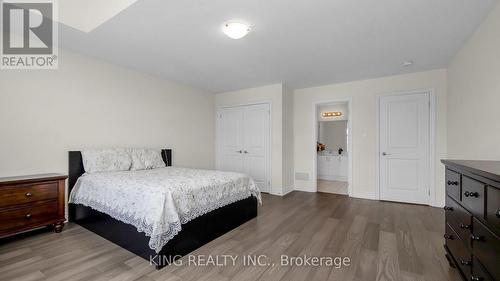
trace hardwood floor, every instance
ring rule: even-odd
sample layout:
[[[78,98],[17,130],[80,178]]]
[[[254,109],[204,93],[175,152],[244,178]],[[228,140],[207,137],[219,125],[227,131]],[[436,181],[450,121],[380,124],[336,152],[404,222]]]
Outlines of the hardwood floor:
[[[444,256],[442,233],[444,233],[444,215],[442,210],[430,207],[355,199],[333,194],[293,192],[284,197],[265,195],[258,217],[195,251],[190,255],[212,255],[238,255],[235,266],[196,266],[187,264],[189,257],[184,257],[182,266],[170,266],[158,271],[146,261],[77,225],[71,224],[60,234],[46,232],[18,239],[0,244],[0,280],[170,280],[330,280],[355,281],[383,280],[408,281],[412,280],[453,281],[460,280],[456,271],[450,268]],[[350,257],[350,265],[338,269],[331,266],[280,266],[280,255],[296,256],[337,257]],[[248,255],[263,255],[267,257],[265,266],[245,266],[241,258]]]
[[[342,195],[348,195],[348,182],[342,181],[317,180],[317,192],[330,193]]]

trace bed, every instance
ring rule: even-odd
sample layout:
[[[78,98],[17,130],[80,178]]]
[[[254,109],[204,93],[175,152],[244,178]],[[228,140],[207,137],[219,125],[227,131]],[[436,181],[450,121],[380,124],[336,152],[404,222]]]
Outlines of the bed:
[[[172,167],[172,151],[164,148],[161,152],[161,157],[166,167],[147,171],[100,173],[95,174],[85,173],[81,151],[69,151],[69,162],[68,194],[70,194],[69,221],[74,222],[108,240],[147,260],[159,270],[181,256],[185,255],[257,216],[257,206],[261,195],[250,190],[246,193],[236,188],[230,190],[227,179],[238,181],[238,174],[204,170],[197,170]],[[114,208],[105,208],[93,203],[92,199],[101,192],[104,199],[115,194],[118,199],[111,203],[120,204],[136,208],[134,212],[140,212],[157,223],[146,227],[141,227],[142,224],[113,212]],[[134,201],[123,196],[124,190],[135,190],[128,197],[148,196],[156,202],[164,202],[161,208],[150,208],[146,211],[138,203],[136,207]],[[203,205],[209,196],[218,196],[218,204]],[[157,186],[166,184],[175,186],[175,192],[166,192]],[[176,187],[201,185],[202,187],[183,190]],[[207,188],[207,181],[220,191],[214,192]],[[118,188],[118,186],[134,185],[133,189]],[[188,197],[190,201],[180,200]],[[197,184],[198,178],[203,183]],[[128,202],[119,200],[131,200]]]

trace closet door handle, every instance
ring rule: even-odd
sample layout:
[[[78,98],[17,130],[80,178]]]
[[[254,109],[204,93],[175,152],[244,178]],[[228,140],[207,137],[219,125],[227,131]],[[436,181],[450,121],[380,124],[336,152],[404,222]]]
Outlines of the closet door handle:
[[[243,152],[246,154],[249,152],[246,150]]]
[[[236,151],[236,153],[242,153],[242,150],[238,150],[240,151]]]

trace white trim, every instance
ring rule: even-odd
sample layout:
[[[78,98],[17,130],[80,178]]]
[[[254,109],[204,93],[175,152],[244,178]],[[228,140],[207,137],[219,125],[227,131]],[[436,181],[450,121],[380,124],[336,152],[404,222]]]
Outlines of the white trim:
[[[345,176],[327,175],[318,175],[317,178],[319,180],[337,181],[344,181],[344,182],[348,180],[349,179]]]
[[[318,132],[318,117],[317,106],[323,104],[344,103],[348,103],[348,114],[347,118],[348,124],[348,145],[347,149],[348,159],[348,175],[347,179],[348,185],[348,196],[353,198],[353,180],[352,176],[353,164],[353,133],[352,126],[353,122],[352,105],[352,97],[346,97],[344,98],[340,98],[316,101],[312,103],[313,109],[313,125],[315,132],[313,135],[313,138],[311,148],[313,148],[314,159],[313,168],[312,180],[313,184],[313,190],[303,190],[301,191],[317,192],[317,181],[318,177],[317,170],[317,159],[316,144]],[[295,190],[302,190],[299,188],[295,188]]]
[[[268,165],[269,175],[268,181],[270,182],[269,193],[275,195],[280,195],[281,192],[277,193],[273,189],[273,170],[272,165],[273,157],[272,153],[273,135],[273,115],[272,117],[273,109],[273,104],[271,100],[265,100],[257,102],[241,103],[226,105],[216,105],[215,125],[216,125],[215,149],[215,153],[216,169],[219,170],[220,168],[220,146],[219,142],[220,128],[220,111],[224,109],[231,108],[242,107],[256,105],[261,105],[265,104],[269,105],[269,141],[267,154],[269,159],[267,165]]]
[[[429,184],[428,205],[433,206],[438,206],[436,199],[436,188],[435,184],[436,180],[435,167],[436,154],[435,156],[436,136],[436,97],[434,88],[428,88],[426,89],[418,89],[406,91],[401,91],[385,93],[376,95],[376,151],[376,155],[375,159],[376,163],[376,182],[375,199],[380,201],[380,101],[381,97],[418,94],[421,93],[428,93],[430,105],[429,112],[430,116],[429,117],[429,169]]]

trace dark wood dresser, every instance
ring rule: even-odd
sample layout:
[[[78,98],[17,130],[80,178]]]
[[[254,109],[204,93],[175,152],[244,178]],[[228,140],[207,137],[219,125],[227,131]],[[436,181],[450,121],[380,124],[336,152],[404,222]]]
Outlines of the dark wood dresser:
[[[56,174],[43,174],[39,175],[34,175],[4,178],[0,178],[0,237],[4,237],[25,231],[45,226],[53,226],[55,232],[59,232],[63,229],[65,218],[65,180],[67,176]]]
[[[446,255],[451,265],[459,270],[464,280],[481,281],[500,281],[500,161],[495,161],[442,160],[446,167],[446,202],[445,207],[446,221],[444,238],[445,242]]]

